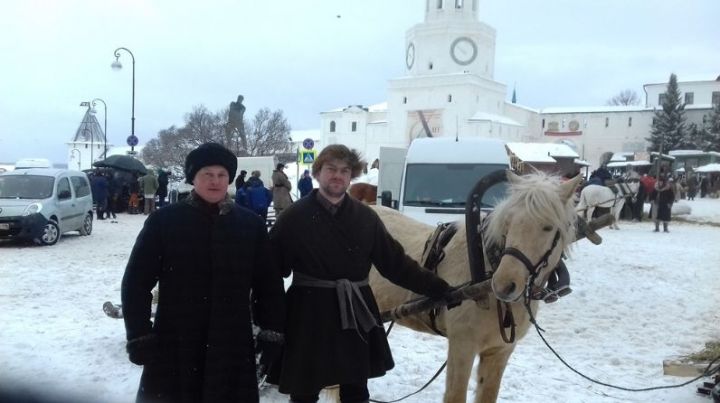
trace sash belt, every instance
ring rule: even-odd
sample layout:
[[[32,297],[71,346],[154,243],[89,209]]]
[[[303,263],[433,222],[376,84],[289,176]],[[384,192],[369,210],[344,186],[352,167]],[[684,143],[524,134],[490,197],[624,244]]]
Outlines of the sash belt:
[[[296,286],[300,286],[324,288],[335,288],[339,304],[341,325],[343,330],[353,329],[357,331],[359,326],[367,334],[373,327],[380,327],[377,322],[372,312],[366,304],[360,291],[360,286],[368,286],[368,277],[360,281],[351,281],[347,279],[331,280],[318,279],[302,273],[297,272],[293,272],[293,277],[292,284]]]

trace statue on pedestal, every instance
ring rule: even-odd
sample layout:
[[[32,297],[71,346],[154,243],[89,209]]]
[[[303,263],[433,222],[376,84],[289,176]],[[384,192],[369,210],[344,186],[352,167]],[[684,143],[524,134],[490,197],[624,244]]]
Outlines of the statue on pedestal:
[[[237,156],[248,154],[247,139],[244,126],[244,115],[246,108],[242,103],[244,99],[243,95],[239,95],[236,101],[230,103],[228,115],[228,123],[226,131],[227,138],[236,137]],[[239,147],[237,147],[237,139],[239,139],[241,143]]]

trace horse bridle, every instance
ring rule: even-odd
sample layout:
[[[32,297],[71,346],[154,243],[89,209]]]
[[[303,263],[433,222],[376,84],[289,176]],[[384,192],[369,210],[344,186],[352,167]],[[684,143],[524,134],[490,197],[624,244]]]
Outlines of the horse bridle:
[[[523,252],[516,248],[512,247],[506,247],[500,256],[510,255],[522,262],[525,267],[533,279],[539,274],[540,270],[544,269],[548,264],[548,260],[558,243],[560,238],[560,231],[557,230],[553,239],[552,245],[550,247],[535,265],[532,263]]]

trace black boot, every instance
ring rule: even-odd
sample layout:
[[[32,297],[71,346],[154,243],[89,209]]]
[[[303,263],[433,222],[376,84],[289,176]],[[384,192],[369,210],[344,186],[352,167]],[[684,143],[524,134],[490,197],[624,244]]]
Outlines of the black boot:
[[[669,233],[668,226],[668,222],[663,222],[663,230],[665,233]]]
[[[659,221],[655,221],[655,227],[654,232],[659,232]]]

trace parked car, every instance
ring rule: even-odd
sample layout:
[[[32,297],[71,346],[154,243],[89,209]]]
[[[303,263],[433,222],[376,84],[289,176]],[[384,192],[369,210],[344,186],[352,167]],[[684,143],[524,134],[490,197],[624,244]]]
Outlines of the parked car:
[[[79,231],[81,235],[91,235],[93,220],[93,202],[89,180],[83,172],[60,169],[29,168],[0,174],[0,239],[28,239],[43,245],[54,245],[64,232]]]

